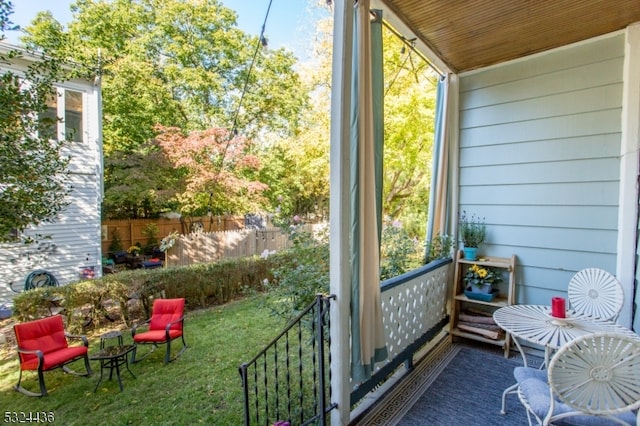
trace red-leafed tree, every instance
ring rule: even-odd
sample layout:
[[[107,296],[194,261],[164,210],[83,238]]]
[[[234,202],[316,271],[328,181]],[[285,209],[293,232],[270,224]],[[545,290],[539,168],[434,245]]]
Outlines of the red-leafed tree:
[[[100,70],[102,92],[103,140],[105,159],[105,196],[102,210],[106,218],[153,217],[167,210],[183,210],[208,203],[209,195],[184,209],[170,195],[177,188],[181,192],[180,172],[175,175],[158,165],[151,141],[155,138],[154,125],[173,126],[189,131],[218,127],[232,127],[262,146],[274,140],[299,134],[302,115],[308,103],[307,94],[295,69],[297,60],[293,52],[283,48],[261,49],[258,37],[243,32],[237,26],[238,14],[218,0],[77,0],[71,4],[72,19],[64,25],[56,21],[50,12],[40,12],[26,29],[21,41],[28,47],[47,50],[85,70]]]
[[[252,142],[244,137],[232,136],[228,130],[220,128],[213,128],[202,131],[195,131],[185,134],[179,128],[157,126],[157,142],[176,169],[181,169],[185,177],[185,191],[178,195],[183,214],[192,214],[208,210],[215,214],[222,214],[230,212],[255,212],[263,209],[264,199],[262,194],[269,186],[256,179],[260,168],[260,161],[252,152]]]

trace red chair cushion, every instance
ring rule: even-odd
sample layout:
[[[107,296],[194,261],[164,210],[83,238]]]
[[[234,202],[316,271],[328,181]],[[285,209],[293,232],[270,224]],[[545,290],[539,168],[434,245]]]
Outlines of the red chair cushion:
[[[59,314],[49,317],[24,323],[14,325],[14,330],[19,348],[25,350],[40,350],[45,355],[68,347],[68,343],[64,333],[64,328],[62,318]],[[21,365],[29,361],[34,359],[37,365],[37,356],[34,354],[26,354],[20,353]]]
[[[149,327],[149,331],[160,330],[164,332],[166,325],[181,318],[184,314],[185,298],[180,298],[178,299],[157,299],[154,301],[151,319]],[[182,330],[182,321],[171,325],[171,330]]]
[[[137,343],[165,343],[167,339],[166,338],[166,334],[164,330],[153,330],[136,334],[133,339]],[[172,340],[182,335],[182,330],[175,330],[171,329],[169,332],[170,337],[169,340]]]
[[[58,350],[54,352],[50,352],[45,355],[44,354],[43,371],[52,369],[64,364],[72,360],[83,356],[87,354],[88,348],[84,346],[74,346]],[[35,357],[21,363],[21,370],[36,370],[38,366],[38,359]]]

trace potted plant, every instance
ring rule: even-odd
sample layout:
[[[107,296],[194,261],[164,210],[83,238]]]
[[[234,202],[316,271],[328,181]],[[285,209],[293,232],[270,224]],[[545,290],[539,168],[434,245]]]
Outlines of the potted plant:
[[[465,259],[473,260],[477,260],[477,248],[485,241],[486,235],[486,223],[474,214],[469,217],[464,210],[459,219],[459,227],[460,237],[464,246]]]
[[[108,250],[111,254],[117,253],[123,250],[118,228],[115,228],[112,232],[112,237]]]
[[[145,255],[153,255],[153,250],[157,245],[157,238],[159,231],[158,225],[154,223],[148,223],[142,230],[142,234],[148,238],[145,245],[142,249]]]
[[[464,277],[465,287],[467,291],[479,293],[492,294],[494,285],[502,281],[502,274],[497,270],[490,267],[484,267],[473,263],[468,269]]]
[[[128,248],[127,252],[131,255],[135,257],[137,257],[140,253],[142,249],[140,245],[133,245]]]

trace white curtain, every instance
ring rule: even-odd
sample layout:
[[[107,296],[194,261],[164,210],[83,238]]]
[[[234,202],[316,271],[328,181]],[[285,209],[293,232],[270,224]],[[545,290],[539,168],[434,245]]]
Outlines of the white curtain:
[[[438,84],[436,102],[436,110],[435,125],[432,174],[431,184],[429,197],[428,218],[428,223],[426,235],[426,243],[428,244],[438,233],[443,234],[447,233],[449,213],[448,209],[449,205],[448,192],[449,169],[448,165],[449,159],[449,147],[447,142],[446,125],[446,115],[448,91],[448,81],[446,77],[441,77]]]
[[[370,5],[369,0],[359,0],[355,6],[353,76],[352,89],[351,138],[351,210],[352,224],[351,228],[352,254],[351,343],[352,341],[351,378],[356,383],[362,382],[370,377],[376,362],[383,361],[387,356],[383,325],[379,275],[380,271],[379,246],[381,198],[381,168],[380,156],[382,141],[382,114],[381,107],[382,85],[372,70],[372,61],[381,66],[381,12],[377,11],[377,19],[371,22]],[[374,31],[380,46],[376,56],[372,54],[372,25],[378,25]],[[374,104],[379,111],[374,119]],[[381,89],[374,93],[374,86]],[[383,70],[378,69],[378,76]]]

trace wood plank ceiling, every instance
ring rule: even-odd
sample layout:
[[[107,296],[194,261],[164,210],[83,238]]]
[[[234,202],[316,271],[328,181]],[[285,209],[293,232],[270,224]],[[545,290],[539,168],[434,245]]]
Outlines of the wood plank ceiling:
[[[640,22],[640,0],[384,0],[390,9],[455,72],[467,71],[529,55],[623,29],[631,23]]]

